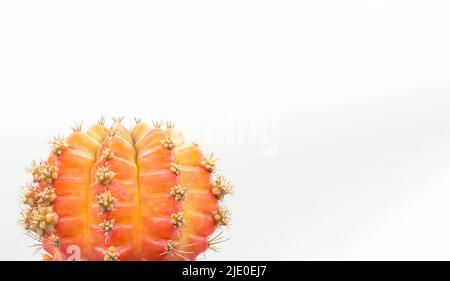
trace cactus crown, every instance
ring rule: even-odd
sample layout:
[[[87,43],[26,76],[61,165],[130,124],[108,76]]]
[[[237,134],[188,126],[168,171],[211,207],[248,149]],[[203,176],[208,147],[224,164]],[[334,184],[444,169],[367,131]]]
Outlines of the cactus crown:
[[[69,245],[76,246],[80,249],[80,258],[84,260],[102,260],[107,261],[130,260],[193,260],[207,249],[217,250],[219,244],[225,241],[221,232],[214,234],[217,229],[230,224],[230,212],[220,205],[226,195],[232,194],[232,186],[223,176],[215,174],[217,161],[212,154],[204,156],[198,145],[185,143],[182,134],[175,129],[175,123],[168,121],[153,121],[153,127],[143,123],[140,118],[135,118],[135,124],[128,130],[123,124],[124,117],[114,117],[112,126],[106,127],[106,117],[102,117],[86,131],[82,131],[82,122],[73,126],[71,134],[64,138],[59,136],[50,140],[51,152],[46,161],[34,162],[28,170],[32,177],[32,182],[23,189],[21,200],[25,207],[21,212],[21,223],[27,235],[38,241],[37,250],[44,250],[43,260],[63,260],[69,257]]]

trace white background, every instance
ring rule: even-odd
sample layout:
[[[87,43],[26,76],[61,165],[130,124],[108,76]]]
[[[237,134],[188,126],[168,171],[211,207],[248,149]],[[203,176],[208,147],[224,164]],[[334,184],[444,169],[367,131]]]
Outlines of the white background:
[[[239,123],[267,123],[271,137],[263,139],[265,127],[257,127],[256,139],[241,132],[228,133],[237,136],[226,141],[208,139],[208,133],[193,134],[208,152],[213,150],[220,159],[221,169],[235,185],[236,195],[227,203],[233,214],[233,224],[225,233],[231,240],[223,244],[221,253],[207,253],[207,259],[267,260],[372,259],[450,259],[450,4],[446,1],[157,1],[0,1],[0,222],[0,260],[40,259],[29,246],[34,243],[24,235],[18,225],[20,187],[30,180],[24,169],[35,159],[44,158],[48,151],[47,140],[57,134],[67,134],[74,122],[92,123],[101,115],[113,116],[124,115],[129,125],[137,115],[146,120],[170,118],[189,132],[192,124],[200,124],[200,128],[222,128],[215,122],[227,118]],[[261,149],[261,144],[270,145],[269,154]]]

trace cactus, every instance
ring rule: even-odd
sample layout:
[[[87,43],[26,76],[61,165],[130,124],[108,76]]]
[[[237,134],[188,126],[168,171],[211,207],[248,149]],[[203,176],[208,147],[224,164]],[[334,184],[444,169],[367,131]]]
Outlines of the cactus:
[[[67,138],[57,137],[51,141],[51,153],[47,161],[35,162],[29,170],[32,176],[32,182],[23,192],[22,224],[27,234],[38,241],[39,249],[44,249],[43,260],[103,260],[107,261],[126,260],[193,260],[208,249],[217,250],[217,244],[224,241],[218,228],[229,225],[230,215],[221,203],[225,195],[232,193],[231,185],[223,176],[215,174],[217,160],[212,156],[204,156],[197,144],[185,143],[183,136],[170,122],[155,122],[150,126],[137,119],[134,127],[128,131],[122,123],[122,118],[115,118],[111,127],[105,127],[105,119],[101,118],[98,123],[92,126],[85,132],[81,130],[81,125],[72,128],[72,132]]]

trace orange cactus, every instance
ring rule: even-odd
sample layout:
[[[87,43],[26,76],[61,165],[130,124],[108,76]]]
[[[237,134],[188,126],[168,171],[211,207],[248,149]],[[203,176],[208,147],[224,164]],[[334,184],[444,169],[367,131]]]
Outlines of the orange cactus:
[[[23,192],[23,202],[26,206],[22,213],[22,223],[27,233],[39,241],[44,251],[43,260],[194,260],[209,248],[216,249],[216,244],[223,241],[220,232],[213,234],[218,227],[229,225],[229,212],[219,204],[225,195],[231,193],[231,184],[222,176],[211,177],[216,167],[216,160],[211,156],[206,158],[197,145],[185,143],[182,134],[174,129],[172,123],[154,122],[153,127],[137,120],[133,129],[128,130],[121,124],[122,118],[116,118],[111,128],[105,128],[105,119],[101,118],[98,123],[89,128],[86,132],[81,131],[81,126],[76,126],[67,138],[56,137],[52,142],[52,152],[47,161],[36,163],[29,169],[34,181]]]

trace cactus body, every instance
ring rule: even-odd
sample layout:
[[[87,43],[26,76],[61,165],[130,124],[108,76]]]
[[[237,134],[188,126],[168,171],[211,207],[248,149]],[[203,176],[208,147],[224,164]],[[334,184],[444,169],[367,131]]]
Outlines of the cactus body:
[[[23,211],[22,222],[27,233],[39,240],[45,252],[43,260],[65,260],[69,259],[92,260],[195,260],[199,254],[216,245],[221,239],[215,232],[218,227],[229,224],[229,213],[220,205],[220,200],[231,191],[229,183],[221,176],[213,176],[216,162],[212,157],[205,157],[197,145],[185,143],[182,134],[174,129],[169,122],[164,129],[159,121],[150,126],[137,120],[133,129],[127,130],[121,123],[121,119],[115,119],[111,128],[106,128],[103,119],[84,132],[77,126],[67,138],[55,138],[52,142],[52,152],[47,161],[34,164],[30,170],[34,181],[24,190],[23,203],[27,206]]]

